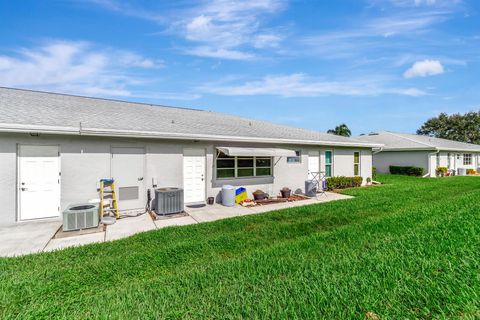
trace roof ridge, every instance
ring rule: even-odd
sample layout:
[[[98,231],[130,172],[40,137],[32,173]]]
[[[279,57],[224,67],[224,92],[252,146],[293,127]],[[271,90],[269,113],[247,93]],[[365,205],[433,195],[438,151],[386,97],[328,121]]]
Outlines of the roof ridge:
[[[405,134],[401,134],[388,131],[385,131],[386,133],[402,138],[419,144],[427,146],[433,148],[438,148],[433,145],[428,144],[423,142],[421,142],[412,138],[410,138],[403,135]]]
[[[0,86],[0,89],[12,90],[29,92],[61,96],[80,98],[96,100],[110,101],[113,102],[125,103],[141,105],[150,106],[169,108],[176,109],[195,111],[208,112],[207,110],[188,107],[182,107],[151,103],[141,102],[137,102],[112,98],[98,97],[89,96],[76,94],[65,93],[49,91],[35,90],[31,89],[19,88]]]

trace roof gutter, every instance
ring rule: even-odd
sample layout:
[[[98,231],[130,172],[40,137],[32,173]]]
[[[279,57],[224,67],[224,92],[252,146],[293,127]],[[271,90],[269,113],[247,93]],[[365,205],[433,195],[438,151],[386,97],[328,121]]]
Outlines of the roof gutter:
[[[479,149],[469,149],[449,148],[440,148],[436,147],[426,148],[384,148],[386,147],[382,148],[382,151],[389,152],[413,151],[433,151],[440,150],[438,151],[458,152],[476,152],[480,153],[480,146]]]
[[[106,137],[119,137],[138,138],[161,139],[186,140],[213,141],[226,141],[266,143],[286,144],[317,145],[353,147],[357,147],[376,148],[384,146],[379,144],[356,142],[337,142],[317,140],[282,139],[228,136],[191,134],[158,132],[110,130],[91,128],[83,128],[80,123],[79,128],[71,127],[41,126],[17,125],[0,124],[0,132],[21,133],[29,133],[33,132],[38,133],[52,134],[71,135],[97,136]]]
[[[372,154],[373,155],[377,154],[383,151],[384,149],[383,145],[382,147],[378,148],[374,148]]]

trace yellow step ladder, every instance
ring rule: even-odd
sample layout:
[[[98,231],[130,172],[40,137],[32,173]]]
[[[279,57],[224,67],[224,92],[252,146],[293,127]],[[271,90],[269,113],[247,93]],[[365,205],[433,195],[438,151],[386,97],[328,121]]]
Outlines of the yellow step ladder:
[[[119,216],[117,201],[116,192],[114,179],[100,179],[100,210],[99,214],[101,219],[105,216],[110,216],[112,213],[117,220]]]

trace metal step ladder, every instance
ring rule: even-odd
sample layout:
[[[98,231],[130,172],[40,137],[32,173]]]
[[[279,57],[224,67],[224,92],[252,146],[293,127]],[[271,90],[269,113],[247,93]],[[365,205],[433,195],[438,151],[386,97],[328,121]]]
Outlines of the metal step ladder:
[[[118,209],[116,193],[115,188],[115,183],[113,179],[101,179],[100,182],[100,219],[102,219],[106,216],[110,216],[113,215],[116,219],[120,218]]]

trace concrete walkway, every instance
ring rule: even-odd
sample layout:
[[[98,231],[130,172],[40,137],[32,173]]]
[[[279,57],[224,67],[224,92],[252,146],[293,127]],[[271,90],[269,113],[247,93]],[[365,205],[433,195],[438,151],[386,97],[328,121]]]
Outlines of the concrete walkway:
[[[118,220],[114,225],[107,226],[105,231],[99,230],[98,232],[57,238],[53,238],[62,225],[61,220],[21,223],[11,226],[0,228],[0,257],[24,255],[31,253],[53,251],[70,247],[115,240],[127,237],[142,232],[174,226],[181,226],[247,215],[258,214],[281,209],[352,198],[348,196],[334,193],[326,193],[325,195],[321,195],[316,199],[311,199],[300,201],[274,204],[252,207],[244,207],[237,205],[233,207],[225,207],[218,204],[197,208],[186,208],[187,215],[156,220],[152,220],[149,214],[144,214],[137,217],[130,217]]]

